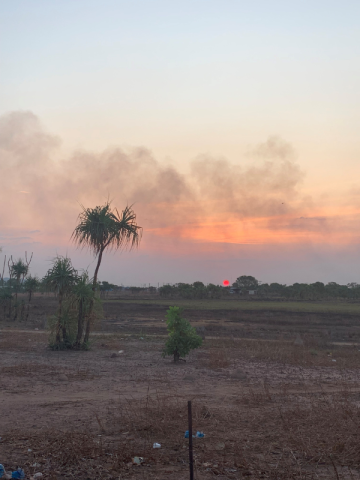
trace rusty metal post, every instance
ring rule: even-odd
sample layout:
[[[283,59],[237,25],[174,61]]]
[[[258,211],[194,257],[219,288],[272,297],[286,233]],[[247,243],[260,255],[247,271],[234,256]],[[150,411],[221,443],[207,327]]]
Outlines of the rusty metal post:
[[[189,460],[190,476],[190,480],[194,480],[193,456],[193,449],[192,422],[192,408],[191,401],[188,401],[188,419],[189,439]]]

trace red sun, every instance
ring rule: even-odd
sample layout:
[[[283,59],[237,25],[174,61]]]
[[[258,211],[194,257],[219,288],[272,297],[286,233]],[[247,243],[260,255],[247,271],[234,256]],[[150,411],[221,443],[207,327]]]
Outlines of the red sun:
[[[229,280],[224,280],[223,283],[224,286],[229,286],[230,284]]]

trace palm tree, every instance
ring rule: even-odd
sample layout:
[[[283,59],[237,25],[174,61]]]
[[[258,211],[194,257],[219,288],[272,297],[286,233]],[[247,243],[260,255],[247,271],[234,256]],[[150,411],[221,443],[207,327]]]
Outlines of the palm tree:
[[[25,291],[29,294],[28,301],[30,303],[32,299],[32,295],[38,288],[40,284],[40,281],[38,277],[29,275],[26,279],[24,283],[24,287]]]
[[[48,271],[44,278],[44,282],[47,287],[58,295],[59,301],[58,321],[56,327],[56,343],[59,344],[61,343],[60,331],[62,331],[63,342],[66,343],[67,339],[66,323],[62,319],[62,306],[65,295],[71,292],[72,287],[77,283],[78,278],[78,274],[72,265],[71,258],[59,256],[53,260],[53,266]]]
[[[30,308],[30,304],[32,299],[32,294],[37,290],[40,285],[40,281],[35,275],[34,277],[30,275],[25,279],[24,286],[25,291],[29,293],[28,300],[28,304],[27,308],[26,321],[28,320]]]
[[[18,303],[17,305],[18,292],[22,283],[27,275],[29,270],[29,266],[20,258],[14,263],[13,261],[10,267],[11,270],[10,277],[14,276],[16,280],[15,297],[15,313],[14,320],[16,320],[18,313]],[[23,312],[21,310],[21,318]],[[11,260],[12,262],[12,257]]]
[[[91,305],[93,297],[92,284],[89,279],[88,273],[84,272],[78,279],[77,283],[72,290],[72,295],[73,299],[76,304],[78,313],[78,317],[77,334],[75,342],[75,346],[78,348],[80,347],[83,331],[85,320],[89,313],[89,309]]]
[[[142,227],[138,226],[136,222],[136,215],[131,206],[127,206],[121,213],[115,208],[111,209],[111,204],[108,200],[104,205],[93,208],[88,208],[82,207],[82,211],[79,216],[79,222],[72,235],[72,238],[77,245],[83,248],[87,246],[97,259],[97,263],[94,274],[92,287],[93,297],[91,302],[89,316],[87,322],[84,343],[88,342],[90,331],[90,318],[93,310],[94,300],[97,284],[98,273],[105,249],[131,249],[139,246],[142,234]]]

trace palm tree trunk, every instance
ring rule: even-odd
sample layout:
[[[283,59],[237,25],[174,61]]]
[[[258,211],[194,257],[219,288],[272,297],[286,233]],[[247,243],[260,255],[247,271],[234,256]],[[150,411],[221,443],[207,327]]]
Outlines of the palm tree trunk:
[[[80,346],[83,330],[83,300],[81,299],[79,303],[78,322],[78,330],[76,340],[76,346],[78,347]]]
[[[92,291],[93,289],[93,296],[90,303],[89,309],[89,313],[87,321],[85,334],[84,341],[84,345],[88,342],[90,334],[91,328],[91,320],[93,312],[95,294],[96,290],[97,280],[99,270],[102,259],[104,249],[105,248],[101,249],[99,253],[97,265],[94,273]]]
[[[32,291],[30,288],[29,292],[28,303],[27,307],[27,311],[25,321],[26,323],[29,317],[30,309],[30,305],[32,297]]]
[[[60,322],[62,310],[62,296],[63,295],[59,294],[59,311],[58,320],[56,328],[56,343],[59,344],[61,343],[60,331],[61,327],[61,322]]]

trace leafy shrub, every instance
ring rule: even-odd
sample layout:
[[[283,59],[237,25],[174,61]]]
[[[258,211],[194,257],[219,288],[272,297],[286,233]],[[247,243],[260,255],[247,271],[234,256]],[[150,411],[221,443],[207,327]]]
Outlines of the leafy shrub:
[[[162,356],[173,355],[174,357],[174,362],[178,362],[180,358],[189,354],[190,350],[200,347],[202,343],[202,338],[196,334],[196,331],[186,319],[182,318],[182,308],[174,306],[169,308],[167,312],[166,320],[169,336],[164,349]]]

